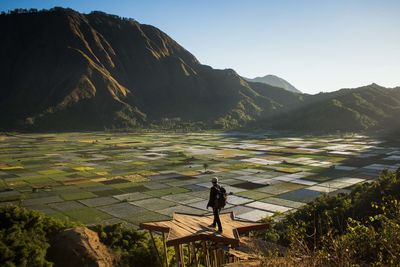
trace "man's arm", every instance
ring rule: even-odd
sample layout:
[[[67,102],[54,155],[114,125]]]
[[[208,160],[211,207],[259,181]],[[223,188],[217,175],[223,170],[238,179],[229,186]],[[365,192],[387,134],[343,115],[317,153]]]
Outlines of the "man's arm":
[[[215,200],[215,196],[213,188],[213,186],[210,190],[210,194],[208,203],[206,209],[208,209],[208,207],[213,207],[214,205]]]

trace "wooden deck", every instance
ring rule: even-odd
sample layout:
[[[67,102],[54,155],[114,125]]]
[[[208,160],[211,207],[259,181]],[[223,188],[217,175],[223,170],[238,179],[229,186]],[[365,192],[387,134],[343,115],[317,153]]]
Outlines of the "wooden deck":
[[[236,219],[232,211],[228,213],[221,213],[220,217],[223,229],[222,233],[217,232],[215,229],[208,226],[213,223],[213,215],[196,215],[181,213],[174,213],[172,220],[148,222],[140,224],[140,228],[152,231],[156,231],[164,233],[168,233],[166,241],[167,246],[172,246],[197,241],[207,240],[234,246],[238,245],[240,241],[240,234],[243,233],[256,230],[263,230],[267,228],[269,224],[240,220]]]

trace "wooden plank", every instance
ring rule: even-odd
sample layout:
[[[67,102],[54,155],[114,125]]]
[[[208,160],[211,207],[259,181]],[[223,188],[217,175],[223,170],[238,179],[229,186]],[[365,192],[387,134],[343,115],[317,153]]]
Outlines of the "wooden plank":
[[[163,232],[168,234],[166,242],[166,246],[171,246],[198,241],[207,240],[213,241],[217,243],[223,243],[233,245],[238,245],[240,240],[239,233],[243,233],[254,230],[260,230],[267,229],[268,224],[264,223],[256,223],[248,221],[240,220],[235,219],[233,212],[220,214],[220,216],[224,229],[224,233],[217,233],[215,230],[208,227],[212,220],[213,215],[194,215],[182,213],[174,213],[172,220],[166,221],[158,221],[139,224],[141,228],[150,230]]]

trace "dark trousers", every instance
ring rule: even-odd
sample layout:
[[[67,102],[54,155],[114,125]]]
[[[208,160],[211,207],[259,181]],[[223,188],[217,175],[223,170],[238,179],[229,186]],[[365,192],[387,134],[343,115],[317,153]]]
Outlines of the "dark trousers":
[[[221,209],[219,209],[215,207],[213,209],[214,220],[213,223],[214,227],[216,225],[218,225],[218,229],[221,230],[222,230],[222,227],[219,215]]]

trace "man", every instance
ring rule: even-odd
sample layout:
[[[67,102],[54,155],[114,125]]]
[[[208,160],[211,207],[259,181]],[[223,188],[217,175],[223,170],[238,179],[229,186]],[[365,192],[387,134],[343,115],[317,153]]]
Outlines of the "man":
[[[213,210],[214,219],[213,223],[209,226],[215,228],[217,224],[218,226],[218,232],[222,233],[222,227],[219,215],[221,209],[219,206],[219,199],[221,195],[220,192],[221,187],[218,183],[218,179],[217,177],[213,177],[211,181],[213,186],[210,189],[210,194],[209,201],[207,205],[207,210],[210,206]]]

